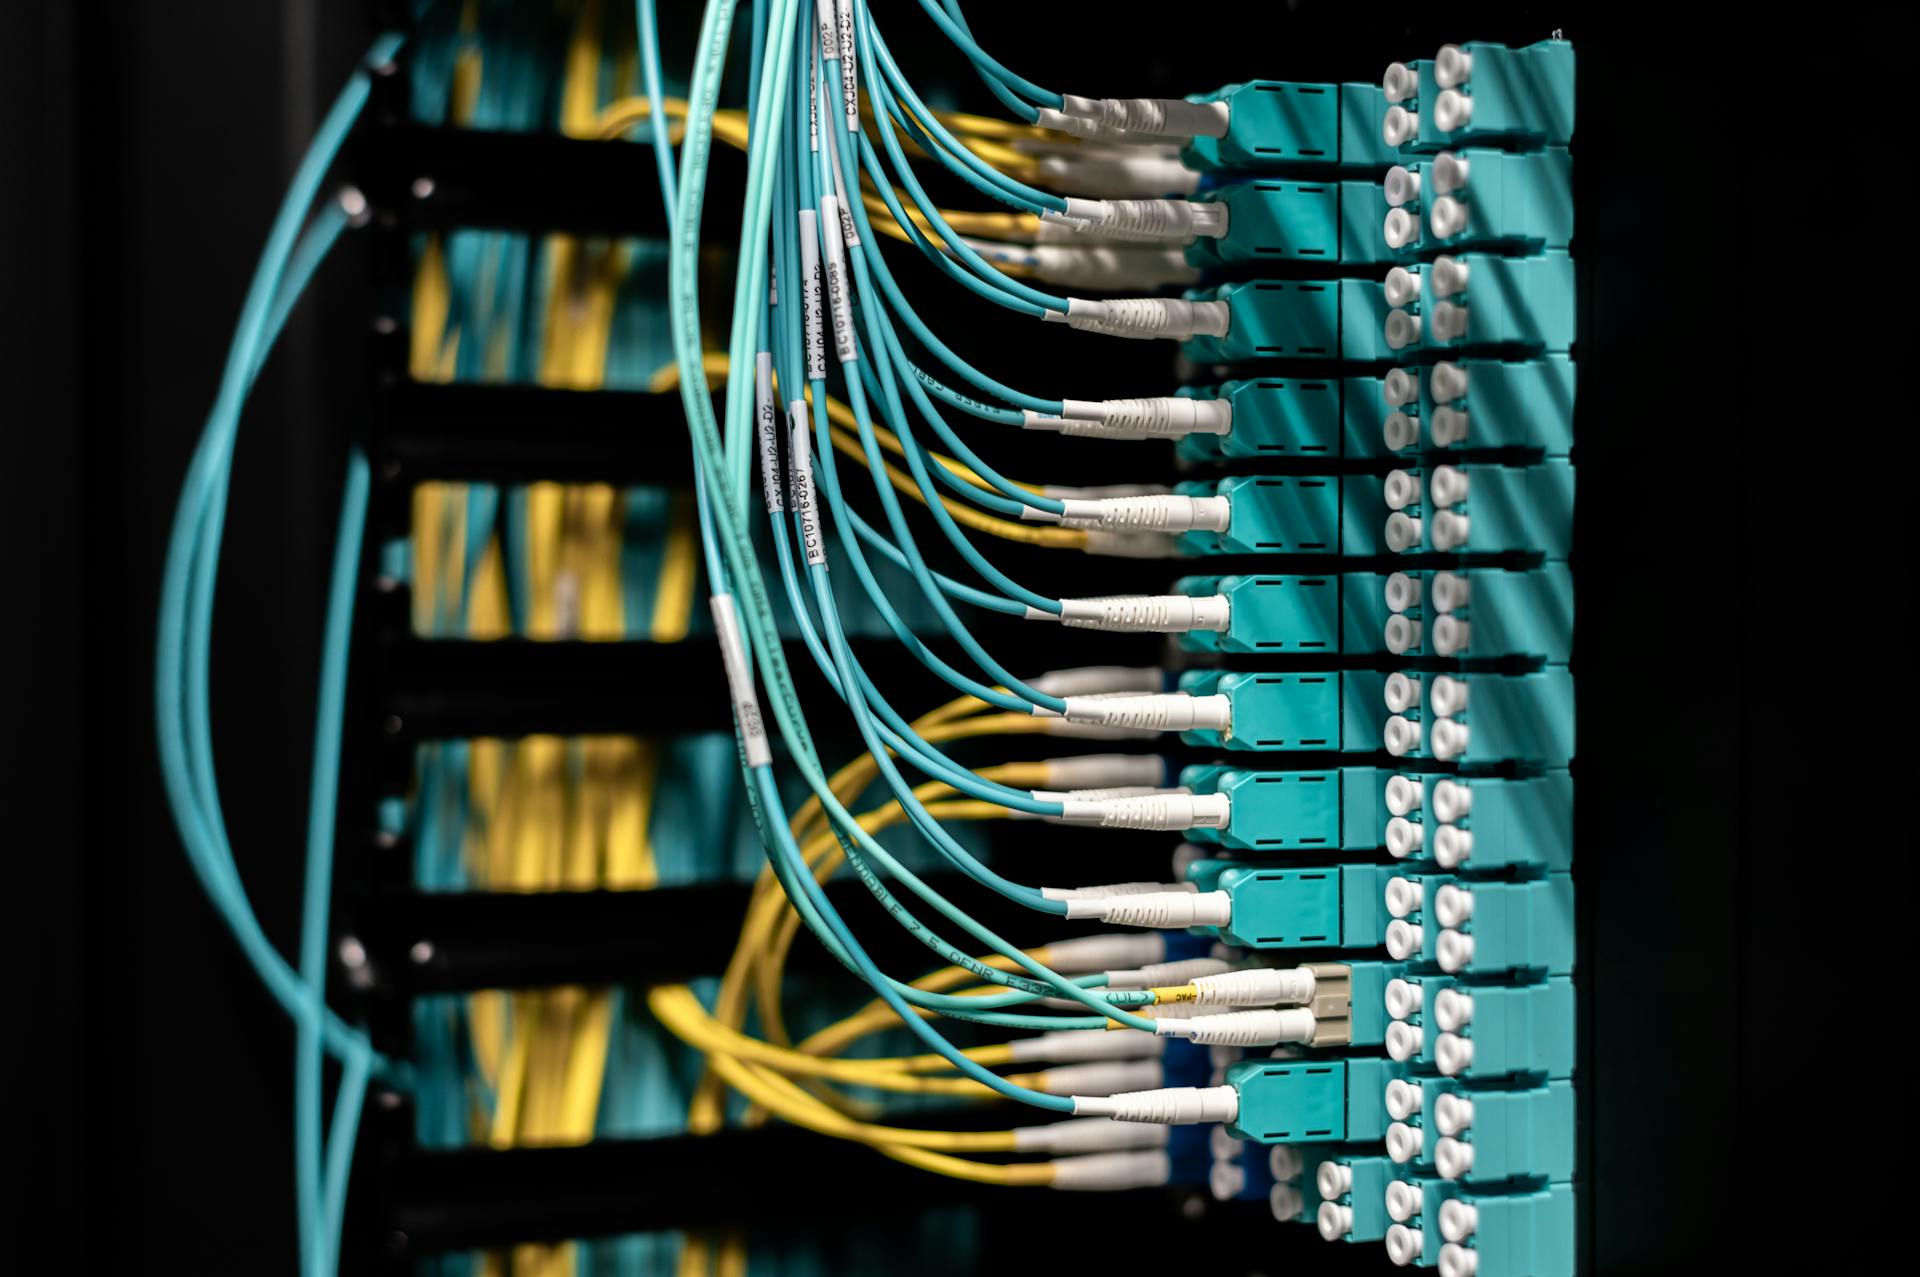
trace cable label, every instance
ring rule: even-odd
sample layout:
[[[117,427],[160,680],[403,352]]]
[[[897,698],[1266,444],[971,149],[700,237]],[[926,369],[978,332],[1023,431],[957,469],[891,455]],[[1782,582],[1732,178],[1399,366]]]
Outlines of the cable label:
[[[820,112],[820,91],[819,87],[821,50],[816,46],[808,60],[809,76],[807,90],[809,114],[809,139],[811,152],[817,155],[820,150],[819,116]]]
[[[733,599],[729,593],[717,593],[711,596],[710,606],[724,670],[729,686],[743,753],[748,767],[771,766],[773,760]]]
[[[796,399],[788,405],[790,436],[790,484],[792,489],[793,509],[799,519],[805,559],[809,566],[825,566],[826,559],[810,457],[810,431],[806,401]]]
[[[777,513],[785,509],[784,493],[780,479],[778,451],[779,430],[777,426],[773,391],[771,354],[767,352],[759,352],[756,359],[755,380],[759,457],[762,478],[765,508],[768,513]]]
[[[848,198],[843,171],[836,165],[834,174],[838,205],[838,211],[843,242],[848,247],[860,247],[861,241],[854,219],[851,214],[851,203]]]
[[[831,311],[837,360],[845,365],[858,359],[851,313],[844,249],[841,237],[829,235],[825,239],[826,285]],[[821,214],[830,223],[838,222],[840,217],[840,202],[835,195],[826,195],[822,201]]]
[[[846,130],[850,135],[859,132],[858,92],[855,59],[855,39],[853,23],[852,0],[838,0],[838,25],[842,88]]]
[[[801,289],[808,379],[815,381],[824,380],[826,373],[825,341],[821,308],[821,267],[816,213],[811,209],[801,209],[798,214],[801,261]]]

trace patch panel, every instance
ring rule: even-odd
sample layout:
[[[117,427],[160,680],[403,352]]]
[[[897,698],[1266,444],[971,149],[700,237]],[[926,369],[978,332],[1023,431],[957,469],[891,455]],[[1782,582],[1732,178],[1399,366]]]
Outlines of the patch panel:
[[[1571,155],[1563,146],[1519,154],[1479,147],[1464,147],[1394,166],[1382,181],[1380,195],[1387,208],[1379,227],[1387,247],[1397,261],[1417,260],[1434,253],[1455,253],[1475,249],[1528,254],[1569,248],[1573,234]]]

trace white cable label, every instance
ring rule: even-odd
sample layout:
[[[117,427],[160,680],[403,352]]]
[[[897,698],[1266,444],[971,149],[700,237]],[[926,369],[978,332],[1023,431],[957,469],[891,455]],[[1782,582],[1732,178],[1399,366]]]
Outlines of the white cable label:
[[[809,108],[809,132],[810,150],[816,155],[820,149],[820,132],[819,128],[820,94],[819,87],[821,59],[821,50],[816,46],[809,60],[809,75],[807,96]]]
[[[855,222],[851,214],[851,206],[845,185],[844,173],[836,161],[834,172],[835,186],[837,194],[839,218],[844,245],[848,247],[858,247],[861,243]]]
[[[733,599],[730,594],[720,593],[711,596],[710,607],[745,758],[749,767],[771,766],[773,760]]]
[[[838,40],[834,0],[815,0],[818,49],[830,52],[837,47]]]
[[[842,238],[830,235],[825,238],[826,284],[831,313],[837,359],[844,365],[856,360],[857,356]],[[835,195],[826,195],[821,202],[821,215],[830,223],[838,222],[840,215],[840,201]]]
[[[755,380],[758,446],[765,508],[769,514],[784,510],[785,504],[778,459],[778,432],[773,391],[771,354],[767,352],[759,352],[756,359]]]
[[[827,564],[811,465],[810,432],[807,406],[804,400],[797,399],[788,404],[790,435],[790,480],[793,497],[793,509],[799,518],[805,559],[810,566]]]
[[[838,0],[838,24],[843,102],[846,130],[851,134],[859,132],[857,75],[855,61],[855,36],[853,24],[853,0]]]
[[[821,267],[816,213],[811,209],[801,209],[798,214],[801,263],[801,286],[808,380],[824,380],[826,373],[825,338],[821,310]]]

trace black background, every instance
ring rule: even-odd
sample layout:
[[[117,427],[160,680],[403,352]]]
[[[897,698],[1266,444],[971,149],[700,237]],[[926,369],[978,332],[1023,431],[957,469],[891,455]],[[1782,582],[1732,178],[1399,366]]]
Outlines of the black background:
[[[1594,1272],[1684,1271],[1820,1243],[1801,1223],[1821,1203],[1861,1214],[1835,1241],[1872,1233],[1864,1174],[1836,1184],[1808,1170],[1839,1132],[1874,1128],[1844,1097],[1890,1046],[1892,1031],[1846,997],[1871,978],[1870,936],[1900,926],[1893,853],[1906,842],[1878,811],[1912,658],[1886,639],[1913,570],[1888,562],[1891,479],[1910,456],[1911,406],[1892,395],[1911,356],[1862,298],[1904,273],[1897,127],[1880,124],[1894,33],[1813,15],[1799,29],[1755,30],[1747,12],[1534,6],[1494,11],[1222,3],[1180,20],[1159,5],[1018,11],[1051,82],[1088,94],[1183,91],[1252,76],[1373,80],[1384,60],[1464,36],[1526,41],[1561,27],[1580,46],[1580,794],[1586,1256]],[[164,530],[254,257],[301,146],[367,40],[364,6],[305,0],[0,5],[4,348],[5,539],[26,579],[8,613],[8,932],[15,1151],[31,1173],[20,1219],[60,1245],[64,1268],[124,1271],[145,1256],[218,1272],[292,1270],[291,1034],[191,881],[160,800],[150,715],[152,627]],[[349,244],[302,307],[254,397],[237,463],[217,619],[215,709],[227,810],[242,870],[270,936],[292,938],[321,591],[344,442],[365,410],[364,260]],[[1334,1257],[1288,1245],[1285,1267]],[[996,5],[971,15],[989,48]]]

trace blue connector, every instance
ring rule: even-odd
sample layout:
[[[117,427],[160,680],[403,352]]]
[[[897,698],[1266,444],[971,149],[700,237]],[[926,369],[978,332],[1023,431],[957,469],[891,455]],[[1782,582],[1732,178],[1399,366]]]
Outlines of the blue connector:
[[[1383,602],[1392,610],[1381,634],[1390,653],[1434,654],[1446,658],[1480,658],[1523,657],[1562,665],[1571,658],[1573,593],[1571,573],[1565,562],[1549,562],[1536,569],[1521,571],[1493,568],[1462,569],[1444,572],[1394,574],[1383,589]]]
[[[1386,107],[1380,87],[1366,84],[1309,84],[1258,79],[1188,99],[1197,102],[1227,101],[1230,121],[1225,137],[1194,137],[1183,150],[1182,159],[1187,166],[1205,172],[1223,169],[1277,170],[1332,165],[1353,168],[1383,168],[1393,161],[1393,153],[1383,143],[1381,123]]]
[[[1384,942],[1388,923],[1384,884],[1394,874],[1390,866],[1348,865],[1279,868],[1220,859],[1194,861],[1186,873],[1201,891],[1224,891],[1231,901],[1230,921],[1214,930],[1224,941],[1244,948],[1262,950],[1309,948],[1376,948]]]
[[[1575,62],[1572,44],[1562,40],[1547,40],[1516,50],[1501,45],[1477,42],[1445,46],[1432,61],[1418,64],[1418,147],[1430,149],[1496,141],[1522,150],[1543,146],[1565,147],[1573,138],[1575,114],[1574,82]]]
[[[1381,482],[1365,476],[1333,477],[1307,476],[1236,476],[1216,481],[1191,481],[1176,485],[1176,491],[1189,496],[1227,496],[1230,503],[1230,525],[1221,532],[1188,532],[1181,537],[1181,548],[1191,553],[1379,555],[1386,552],[1387,506]]]
[[[1423,679],[1396,673],[1383,680],[1383,702],[1392,713],[1382,730],[1387,750],[1395,756],[1430,756],[1444,762],[1475,765],[1513,761],[1541,768],[1562,768],[1572,759],[1574,744],[1574,708],[1572,678],[1566,668],[1557,666],[1521,675],[1439,674]],[[1415,718],[1424,699],[1424,717]]]
[[[1179,395],[1230,401],[1232,422],[1226,434],[1189,434],[1180,441],[1179,456],[1196,461],[1261,457],[1379,457],[1390,455],[1382,435],[1387,412],[1380,377],[1320,378],[1259,378],[1230,381],[1219,386],[1182,388]]]
[[[1371,265],[1393,261],[1377,230],[1386,214],[1385,196],[1378,183],[1362,181],[1309,181],[1262,179],[1211,188],[1193,197],[1195,202],[1225,205],[1227,217],[1223,235],[1197,237],[1186,249],[1187,262],[1202,269],[1254,262],[1285,261]]]
[[[1226,1126],[1232,1136],[1264,1144],[1363,1143],[1383,1140],[1387,1123],[1384,1095],[1387,1081],[1405,1074],[1403,1066],[1379,1057],[1316,1059],[1255,1059],[1238,1062],[1227,1069],[1226,1082],[1239,1094],[1238,1115]]]
[[[1397,267],[1381,294],[1405,302],[1405,308],[1390,310],[1383,318],[1382,340],[1390,352],[1427,351],[1523,350],[1529,354],[1568,351],[1575,333],[1575,284],[1571,258],[1564,252],[1549,252],[1530,257],[1504,257],[1475,253],[1444,255],[1416,267]],[[1249,334],[1259,331],[1257,319],[1250,321]],[[1231,329],[1226,339],[1199,338],[1196,342],[1233,339]],[[1364,348],[1355,337],[1352,349]],[[1409,291],[1417,283],[1417,298]]]
[[[1312,1162],[1303,1183],[1321,1236],[1327,1241],[1376,1242],[1384,1238],[1389,1224],[1385,1203],[1387,1184],[1396,1178],[1399,1168],[1384,1156],[1341,1150],[1322,1155]]]
[[[1529,449],[1557,459],[1571,452],[1575,374],[1572,360],[1563,354],[1546,354],[1514,362],[1472,358],[1441,361],[1424,370],[1409,367],[1400,371],[1417,389],[1417,405],[1409,396],[1381,423],[1384,441],[1390,452],[1464,451]]]
[[[1228,748],[1270,751],[1311,751],[1373,752],[1380,746],[1386,676],[1369,671],[1255,674],[1191,669],[1182,674],[1177,689],[1196,696],[1217,694],[1228,696],[1232,721],[1225,731],[1206,729],[1181,734],[1186,743]]]
[[[1323,281],[1256,281],[1188,291],[1184,296],[1191,301],[1227,303],[1227,330],[1223,336],[1199,335],[1183,343],[1183,353],[1196,364],[1214,364],[1273,358],[1382,362],[1396,358],[1385,332],[1389,309],[1382,283],[1370,279],[1344,279]]]
[[[1405,1029],[1388,1028],[1388,1054],[1420,1070],[1437,1070],[1442,1076],[1475,1081],[1521,1077],[1571,1078],[1574,1066],[1575,1028],[1575,990],[1570,976],[1554,976],[1528,984],[1463,984],[1448,976],[1406,974],[1387,988],[1388,1010]]]
[[[1240,850],[1275,853],[1320,852],[1330,849],[1373,850],[1383,845],[1386,816],[1381,794],[1390,774],[1375,768],[1356,767],[1307,772],[1250,770],[1216,764],[1190,766],[1181,771],[1178,782],[1198,794],[1228,794],[1231,803],[1228,824],[1221,829],[1194,829],[1187,832],[1189,841]]]
[[[1555,975],[1571,974],[1575,958],[1573,880],[1563,872],[1523,882],[1461,880],[1452,875],[1406,871],[1388,881],[1385,898],[1393,920],[1386,932],[1389,951],[1396,960],[1435,965],[1450,974],[1478,977],[1527,972]]]
[[[1398,857],[1415,862],[1434,861],[1441,869],[1479,873],[1517,868],[1550,872],[1569,870],[1573,859],[1573,785],[1569,771],[1555,770],[1536,776],[1517,778],[1473,777],[1394,777],[1400,784],[1387,790],[1391,814],[1384,832],[1387,846]]]
[[[1553,458],[1536,465],[1520,467],[1436,464],[1430,468],[1417,466],[1392,472],[1382,484],[1382,504],[1390,510],[1383,528],[1384,541],[1393,552],[1488,553],[1526,553],[1562,560],[1571,553],[1575,472],[1569,460]],[[1359,509],[1358,497],[1349,497],[1348,508]]]
[[[1317,576],[1235,575],[1219,577],[1195,576],[1176,580],[1173,591],[1192,596],[1224,596],[1229,602],[1228,628],[1223,631],[1189,631],[1178,639],[1187,649],[1245,653],[1377,653],[1386,651],[1386,631],[1392,615],[1385,602],[1385,574],[1332,574]]]

